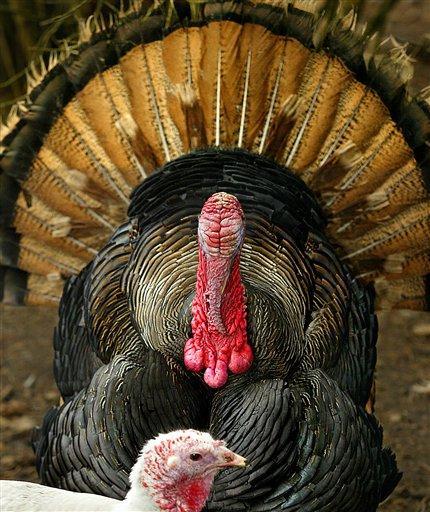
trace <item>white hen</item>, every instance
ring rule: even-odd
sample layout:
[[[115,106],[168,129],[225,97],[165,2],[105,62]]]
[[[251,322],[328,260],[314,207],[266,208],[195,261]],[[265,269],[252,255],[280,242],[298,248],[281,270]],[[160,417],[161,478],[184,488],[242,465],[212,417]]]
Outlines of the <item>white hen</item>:
[[[215,440],[209,434],[191,430],[183,430],[160,435],[146,444],[130,474],[131,487],[124,501],[91,494],[73,492],[20,481],[1,481],[1,512],[69,512],[73,511],[86,512],[108,511],[123,512],[159,512],[163,511],[192,512],[200,512],[207,500],[216,473],[223,468],[233,466],[245,466],[245,459],[226,448],[224,442]]]

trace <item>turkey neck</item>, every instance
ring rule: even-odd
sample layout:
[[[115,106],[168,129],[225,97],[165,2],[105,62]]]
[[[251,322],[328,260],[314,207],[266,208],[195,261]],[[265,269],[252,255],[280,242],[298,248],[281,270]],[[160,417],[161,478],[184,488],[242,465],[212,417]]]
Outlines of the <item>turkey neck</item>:
[[[307,318],[312,312],[315,273],[306,253],[307,241],[312,233],[321,233],[324,225],[323,215],[310,192],[303,183],[287,171],[260,157],[240,151],[229,152],[205,150],[188,155],[166,165],[158,175],[144,181],[134,193],[129,214],[139,219],[139,229],[142,234],[132,248],[132,254],[121,278],[133,320],[145,345],[156,349],[175,360],[183,359],[188,370],[205,371],[211,365],[216,370],[215,360],[207,361],[214,352],[217,333],[209,331],[204,293],[211,291],[220,302],[219,314],[212,314],[213,323],[220,325],[229,333],[229,317],[237,319],[233,324],[242,325],[245,337],[237,337],[238,343],[247,339],[252,346],[247,363],[253,358],[252,366],[244,375],[262,377],[284,377],[293,371],[302,351]],[[240,199],[229,216],[222,217],[215,204],[202,213],[202,206],[213,191],[223,187]],[[219,343],[224,342],[221,365],[224,379],[234,371],[228,367],[230,359],[226,353],[234,344],[232,338],[226,340],[223,332],[219,332]],[[224,289],[220,280],[207,290],[207,272],[226,276]],[[232,232],[224,237],[222,227],[226,227],[230,218]],[[202,183],[202,189],[195,190],[196,182]],[[218,264],[220,268],[207,269],[207,262],[214,267]],[[227,309],[227,299],[230,295],[231,303]],[[221,210],[227,211],[227,200]],[[246,237],[242,238],[246,222]]]
[[[213,480],[213,477],[208,477],[204,482],[199,482],[180,483],[171,487],[165,488],[155,496],[151,496],[151,494],[141,487],[139,482],[132,486],[124,500],[117,505],[112,512],[160,512],[164,511],[177,512],[200,512],[208,498]]]
[[[164,511],[175,512],[200,512],[203,508],[208,498],[213,482],[213,475],[208,475],[200,480],[179,482],[169,486],[165,486],[161,491],[159,488],[154,496],[149,492],[142,488],[142,482],[136,482],[131,488],[123,501],[113,508],[113,512],[160,512]]]
[[[119,503],[113,510],[113,512],[136,512],[140,511],[145,512],[160,512],[160,509],[155,503],[151,496],[143,489],[138,485],[132,485],[124,500]]]
[[[192,325],[193,337],[186,343],[184,351],[184,360],[188,370],[199,371],[205,369],[204,380],[210,387],[217,388],[226,384],[229,370],[234,373],[242,373],[247,371],[252,363],[253,357],[252,350],[247,341],[245,295],[245,290],[241,280],[239,268],[240,254],[244,233],[244,216],[240,203],[234,196],[224,193],[218,193],[210,197],[203,206],[198,229],[199,251],[196,291],[192,306]]]

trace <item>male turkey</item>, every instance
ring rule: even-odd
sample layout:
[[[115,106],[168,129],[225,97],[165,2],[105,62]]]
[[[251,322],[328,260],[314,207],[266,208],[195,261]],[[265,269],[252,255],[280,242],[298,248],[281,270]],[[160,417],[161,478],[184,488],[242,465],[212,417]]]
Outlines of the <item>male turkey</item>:
[[[39,474],[46,485],[122,498],[128,490],[128,473],[142,443],[159,433],[182,428],[208,429],[250,462],[245,471],[229,470],[216,480],[209,511],[374,511],[400,479],[392,452],[382,447],[382,432],[370,410],[377,335],[373,288],[374,283],[380,307],[427,309],[430,237],[428,178],[429,107],[423,94],[412,100],[403,82],[408,61],[398,47],[390,55],[380,54],[371,31],[354,32],[355,16],[346,3],[328,2],[318,11],[314,2],[261,2],[137,2],[106,26],[103,20],[92,20],[83,28],[81,45],[41,77],[4,138],[2,211],[4,260],[3,300],[57,304],[66,278],[54,340],[56,380],[65,404],[48,412],[36,441]]]

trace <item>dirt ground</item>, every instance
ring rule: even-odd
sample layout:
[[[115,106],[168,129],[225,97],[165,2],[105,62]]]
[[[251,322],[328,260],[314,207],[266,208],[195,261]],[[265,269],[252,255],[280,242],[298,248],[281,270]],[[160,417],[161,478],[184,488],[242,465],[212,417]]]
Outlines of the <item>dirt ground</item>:
[[[430,512],[430,335],[430,314],[406,312],[380,314],[380,331],[377,373],[377,394],[376,413],[384,427],[385,443],[391,446],[397,454],[398,464],[404,475],[395,492],[379,509],[384,512]],[[0,310],[1,347],[0,396],[1,413],[0,458],[0,478],[39,481],[34,466],[34,457],[29,441],[31,429],[40,423],[44,414],[49,407],[58,403],[59,397],[52,376],[52,331],[56,321],[56,311],[48,308],[18,308],[3,305]],[[398,37],[401,42],[409,41],[418,46],[422,41],[425,33],[430,31],[430,0],[405,0],[400,2],[392,14],[388,29]],[[413,83],[418,89],[429,83],[430,70],[429,53],[421,54],[416,56],[420,61]],[[381,0],[373,2],[374,8]]]

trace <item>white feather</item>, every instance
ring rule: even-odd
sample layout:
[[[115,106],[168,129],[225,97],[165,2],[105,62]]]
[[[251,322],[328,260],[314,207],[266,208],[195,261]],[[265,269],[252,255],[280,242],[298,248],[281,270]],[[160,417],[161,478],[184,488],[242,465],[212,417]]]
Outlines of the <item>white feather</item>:
[[[111,511],[116,512],[159,512],[159,508],[155,506],[152,500],[139,489],[131,489],[124,501],[93,494],[79,493],[54,488],[28,482],[3,480],[0,484],[1,495],[0,510],[4,512],[70,512],[74,511],[85,512]]]

